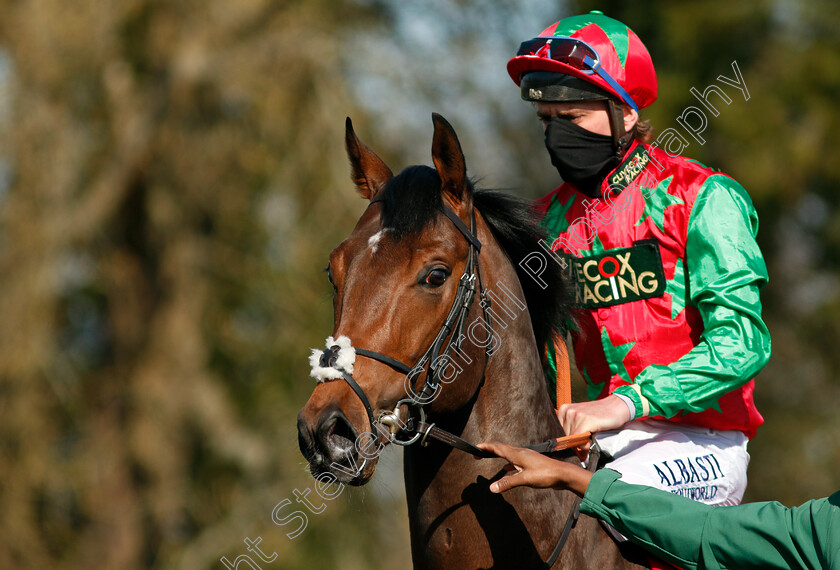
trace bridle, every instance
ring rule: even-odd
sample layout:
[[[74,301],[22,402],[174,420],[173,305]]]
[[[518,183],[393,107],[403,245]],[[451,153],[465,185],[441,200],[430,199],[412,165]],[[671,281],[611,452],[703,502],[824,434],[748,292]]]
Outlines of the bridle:
[[[406,385],[411,387],[428,364],[426,379],[414,396],[398,400],[393,411],[381,414],[378,423],[388,426],[391,433],[390,442],[404,447],[419,442],[424,447],[431,438],[481,458],[494,458],[495,454],[481,449],[469,442],[426,421],[424,407],[433,400],[441,386],[438,363],[442,357],[448,363],[454,349],[460,350],[467,318],[478,290],[486,323],[492,336],[490,300],[481,282],[479,259],[481,244],[476,234],[476,219],[474,207],[470,213],[470,229],[445,203],[440,210],[455,226],[466,239],[469,246],[465,268],[459,280],[455,298],[446,318],[432,342],[413,367],[379,352],[361,348],[354,348],[356,354],[378,361],[406,375]],[[336,369],[358,397],[366,411],[372,431],[377,423],[367,395],[348,371],[336,364],[340,347],[334,344],[323,351],[319,363],[321,367]],[[590,440],[590,433],[558,438],[526,447],[547,454],[579,446]],[[579,496],[574,503],[558,542],[543,568],[552,568],[578,518],[581,500]],[[402,405],[413,406],[420,415],[415,427],[410,416],[405,423],[399,418]],[[600,450],[592,437],[588,469],[595,471],[600,455]],[[401,440],[396,437],[401,431],[414,431],[409,439]],[[371,200],[369,205],[385,200],[380,196]],[[486,371],[489,354],[486,346],[484,365]]]
[[[406,386],[413,386],[428,364],[428,372],[424,382],[414,394],[397,402],[393,412],[382,414],[376,422],[368,397],[348,371],[336,366],[339,347],[335,345],[326,349],[320,358],[320,366],[335,368],[341,372],[342,377],[356,394],[364,406],[372,429],[378,423],[388,426],[392,435],[391,442],[402,446],[413,444],[423,436],[418,430],[409,440],[396,439],[396,434],[411,424],[411,417],[406,423],[400,420],[400,410],[403,405],[416,408],[420,415],[421,422],[425,421],[424,407],[432,401],[441,387],[440,371],[446,366],[439,366],[440,362],[448,363],[454,350],[460,350],[468,314],[472,306],[478,288],[486,321],[491,328],[490,314],[486,311],[491,303],[481,283],[479,260],[481,244],[476,235],[476,221],[474,208],[470,214],[471,229],[446,205],[441,205],[441,211],[455,226],[466,239],[469,246],[466,263],[458,284],[455,297],[447,316],[433,340],[413,367],[379,352],[361,348],[354,348],[356,354],[378,361],[406,375]],[[385,201],[382,196],[371,199],[370,204]]]

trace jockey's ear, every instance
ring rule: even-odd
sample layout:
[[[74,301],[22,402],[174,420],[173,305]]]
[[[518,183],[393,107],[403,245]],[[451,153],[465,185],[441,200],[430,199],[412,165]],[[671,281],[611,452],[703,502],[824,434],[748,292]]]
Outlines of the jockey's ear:
[[[629,133],[632,129],[639,121],[639,116],[638,112],[628,105],[624,104],[622,108],[622,112],[624,124],[625,132]]]
[[[455,205],[459,205],[470,197],[467,185],[466,169],[464,156],[459,142],[454,130],[447,120],[437,113],[433,113],[434,133],[432,148],[432,155],[433,161],[442,183],[442,192],[449,195]]]
[[[352,170],[351,176],[359,192],[364,198],[371,200],[379,194],[386,184],[393,176],[392,171],[378,156],[359,140],[353,129],[351,119],[347,116],[345,143]]]

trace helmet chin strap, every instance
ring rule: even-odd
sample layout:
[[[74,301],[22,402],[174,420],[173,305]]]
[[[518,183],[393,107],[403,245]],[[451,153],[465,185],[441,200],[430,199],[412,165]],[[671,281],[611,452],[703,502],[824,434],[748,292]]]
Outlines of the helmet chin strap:
[[[623,113],[623,104],[612,99],[607,100],[609,118],[614,146],[616,153],[616,162],[619,162],[623,156],[626,149],[630,144],[632,137],[632,133],[625,132]]]

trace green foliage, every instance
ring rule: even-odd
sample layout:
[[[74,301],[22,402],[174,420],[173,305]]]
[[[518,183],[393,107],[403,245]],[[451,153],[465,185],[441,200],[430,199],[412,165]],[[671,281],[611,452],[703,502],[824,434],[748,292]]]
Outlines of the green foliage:
[[[299,2],[157,2],[67,3],[4,2],[1,44],[15,65],[9,83],[14,113],[4,124],[4,155],[12,157],[14,182],[2,204],[0,375],[2,379],[2,465],[0,568],[151,567],[205,568],[245,552],[244,538],[263,533],[263,549],[283,551],[285,568],[308,567],[319,559],[331,567],[340,554],[322,547],[348,507],[337,504],[311,526],[308,537],[292,541],[270,520],[273,505],[312,483],[297,449],[293,418],[310,388],[305,355],[331,331],[330,287],[320,270],[330,249],[348,233],[363,204],[350,187],[342,143],[343,116],[357,113],[341,79],[340,60],[323,55],[339,51],[341,41],[334,31],[349,19],[359,31],[376,22],[375,14],[353,3]],[[350,561],[369,566],[380,536],[350,524],[344,535]],[[383,507],[369,499],[348,511],[358,521],[371,520]],[[400,497],[384,498],[390,511]],[[393,525],[406,524],[393,514]]]

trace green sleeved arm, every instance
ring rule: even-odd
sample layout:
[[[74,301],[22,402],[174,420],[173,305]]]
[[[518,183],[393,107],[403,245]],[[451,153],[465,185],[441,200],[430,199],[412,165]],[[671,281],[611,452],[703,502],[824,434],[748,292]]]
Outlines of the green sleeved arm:
[[[787,508],[777,502],[746,504],[728,507],[713,507],[651,487],[627,484],[619,480],[620,474],[605,468],[596,473],[590,481],[581,506],[581,512],[604,520],[630,539],[662,559],[688,570],[701,569],[840,568],[840,491],[827,498],[810,501],[799,507]]]
[[[636,417],[643,416],[642,396],[647,399],[650,415],[672,417],[681,412],[700,412],[710,408],[719,409],[718,400],[722,395],[745,384],[763,368],[770,356],[771,344],[768,329],[762,320],[759,292],[768,279],[765,263],[755,239],[758,227],[757,215],[745,190],[734,179],[721,175],[713,175],[706,180],[697,197],[688,224],[685,260],[688,276],[687,302],[697,308],[703,320],[704,330],[699,343],[681,358],[669,365],[651,365],[638,374],[634,381],[639,391],[630,386],[622,386],[615,391],[631,399],[636,407]]]

